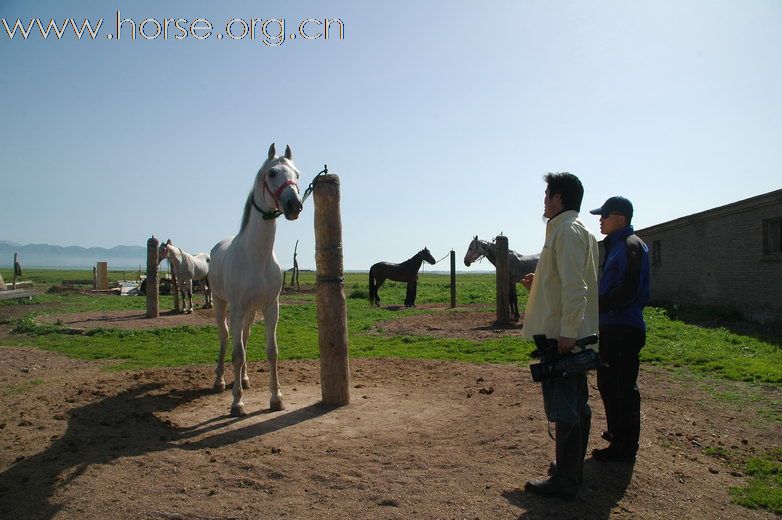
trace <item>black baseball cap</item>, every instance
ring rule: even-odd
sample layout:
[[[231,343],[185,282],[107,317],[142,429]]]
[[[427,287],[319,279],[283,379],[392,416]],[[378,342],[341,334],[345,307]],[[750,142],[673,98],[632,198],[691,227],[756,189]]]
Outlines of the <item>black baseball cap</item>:
[[[590,214],[597,215],[606,215],[612,213],[618,213],[624,215],[629,220],[631,220],[633,215],[633,205],[627,198],[620,196],[609,197],[601,207],[590,211]]]

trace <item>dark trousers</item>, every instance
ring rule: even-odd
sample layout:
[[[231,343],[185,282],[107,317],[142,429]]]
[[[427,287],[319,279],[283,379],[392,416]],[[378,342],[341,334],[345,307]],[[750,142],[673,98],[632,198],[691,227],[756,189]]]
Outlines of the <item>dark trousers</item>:
[[[645,334],[643,330],[627,326],[604,326],[600,328],[599,343],[601,360],[609,366],[597,369],[597,379],[598,387],[605,409],[608,431],[613,438],[612,443],[620,450],[633,455],[637,452],[640,433],[640,394],[637,384],[639,369],[639,352],[645,344]]]

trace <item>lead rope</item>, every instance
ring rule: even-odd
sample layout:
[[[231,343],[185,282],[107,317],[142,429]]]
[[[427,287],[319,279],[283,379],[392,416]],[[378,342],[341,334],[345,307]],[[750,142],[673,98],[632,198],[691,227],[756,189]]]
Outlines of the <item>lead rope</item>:
[[[324,164],[324,168],[315,176],[304,193],[302,200],[302,205],[311,194],[314,188],[314,184],[316,180],[319,176],[328,174],[328,170],[327,165]]]
[[[272,220],[277,218],[283,214],[282,212],[277,209],[266,211],[259,207],[256,203],[253,196],[252,202],[253,206],[261,213],[263,220]],[[306,199],[310,196],[314,188],[315,181],[319,176],[323,175],[328,174],[328,170],[327,165],[324,165],[324,169],[319,172],[313,179],[313,180],[305,191],[302,200],[302,206]]]

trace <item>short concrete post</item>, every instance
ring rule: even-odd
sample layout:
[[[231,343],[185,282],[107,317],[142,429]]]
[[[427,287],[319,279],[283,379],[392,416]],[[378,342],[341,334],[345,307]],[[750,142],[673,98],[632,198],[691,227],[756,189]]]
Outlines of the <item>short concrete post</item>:
[[[347,323],[347,314],[344,290],[341,216],[340,211],[340,184],[338,176],[327,174],[316,177],[313,190],[316,263],[316,297],[321,376],[322,404],[336,406],[348,405],[350,401]]]
[[[496,283],[497,305],[496,315],[497,317],[497,325],[504,326],[508,325],[510,321],[509,300],[509,283],[508,238],[501,235],[494,240],[497,246],[496,269]]]
[[[108,263],[104,261],[102,262],[97,262],[96,267],[96,281],[97,289],[105,291],[109,289],[108,268]]]
[[[147,261],[146,284],[146,318],[155,318],[159,317],[159,285],[158,262],[158,251],[159,241],[153,236],[148,240],[147,247]]]
[[[450,308],[456,308],[456,262],[455,251],[451,249],[450,254],[450,272],[451,294],[451,303]]]

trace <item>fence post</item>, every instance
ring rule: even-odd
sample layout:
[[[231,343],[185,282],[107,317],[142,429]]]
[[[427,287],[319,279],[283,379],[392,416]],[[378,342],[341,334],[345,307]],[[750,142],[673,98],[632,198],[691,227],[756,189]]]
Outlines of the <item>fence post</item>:
[[[496,324],[502,326],[508,325],[510,320],[509,303],[509,291],[508,238],[501,235],[496,237],[495,242],[497,246],[496,269],[496,281],[497,309],[496,313],[497,319]]]
[[[450,308],[456,308],[456,262],[455,251],[451,249],[450,254],[450,267],[451,299],[451,303]]]
[[[18,257],[18,253],[14,253],[13,268],[12,290],[16,290],[17,273]]]
[[[340,184],[338,175],[327,174],[316,177],[313,188],[316,262],[316,297],[321,378],[322,404],[336,406],[348,405],[350,401],[347,320],[346,302],[344,293],[342,231],[340,208]]]
[[[97,290],[101,290],[104,291],[109,289],[108,268],[108,263],[104,261],[99,261],[96,265],[96,270],[97,276],[96,280]]]
[[[158,251],[159,241],[153,236],[147,241],[147,261],[146,284],[146,318],[155,318],[159,317],[159,287],[158,264]]]

